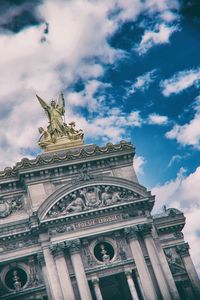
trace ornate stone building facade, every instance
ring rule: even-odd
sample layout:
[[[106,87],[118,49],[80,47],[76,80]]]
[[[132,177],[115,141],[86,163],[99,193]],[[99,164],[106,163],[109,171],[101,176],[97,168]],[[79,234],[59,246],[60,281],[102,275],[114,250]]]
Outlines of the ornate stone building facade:
[[[154,204],[154,196],[144,187],[139,184],[133,166],[133,160],[135,149],[132,144],[122,141],[119,145],[108,144],[104,147],[93,145],[83,145],[68,149],[43,153],[32,160],[24,158],[12,168],[7,168],[0,173],[0,299],[41,300],[49,299],[54,300],[111,300],[130,299],[139,300],[200,299],[199,280],[189,253],[189,245],[184,240],[182,230],[185,224],[185,218],[182,212],[172,208],[164,209],[162,213],[152,216],[151,212]]]

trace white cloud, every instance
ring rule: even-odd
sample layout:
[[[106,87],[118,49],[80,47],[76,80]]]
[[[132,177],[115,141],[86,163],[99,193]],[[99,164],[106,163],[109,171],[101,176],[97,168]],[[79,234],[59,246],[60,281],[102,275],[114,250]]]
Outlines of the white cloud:
[[[168,23],[174,22],[175,20],[179,20],[179,15],[171,11],[164,11],[160,16],[162,20]]]
[[[130,128],[135,127],[140,127],[142,123],[142,119],[140,117],[139,111],[133,111],[129,113],[123,113],[119,108],[115,108],[110,110],[102,116],[100,115],[94,118],[90,119],[86,119],[85,117],[78,115],[73,115],[73,119],[80,128],[82,128],[87,135],[87,138],[93,139],[93,142],[100,139],[105,142],[114,142],[112,143],[118,142],[123,138],[127,138]],[[69,121],[71,120],[70,114],[66,116]]]
[[[186,145],[190,145],[194,147],[195,148],[200,149],[200,113],[196,113],[194,117],[189,123],[182,125],[174,125],[174,126],[171,130],[166,133],[166,137],[169,139],[176,139],[178,143],[179,143],[185,146]]]
[[[171,95],[172,94],[178,94],[182,92],[184,90],[193,86],[194,86],[198,87],[200,83],[200,68],[195,68],[197,69],[186,70],[175,73],[170,79],[168,79],[161,81],[160,86],[162,90],[163,95],[167,97]]]
[[[148,123],[151,124],[164,125],[168,123],[168,118],[167,116],[163,116],[155,113],[153,113],[149,115],[148,118]]]
[[[99,90],[103,91],[107,88],[111,86],[110,84],[101,82],[93,79],[87,82],[83,91],[79,92],[74,92],[68,93],[66,100],[66,102],[72,106],[85,107],[90,111],[93,112],[98,111],[98,109],[102,112],[103,105],[102,104],[103,100],[105,100],[105,96],[102,96],[102,95],[98,97],[95,95]]]
[[[163,23],[161,24],[157,24],[153,30],[146,30],[143,35],[140,43],[135,49],[140,55],[144,54],[151,48],[156,45],[169,43],[170,36],[175,32],[179,30],[177,26],[170,26]]]
[[[144,173],[143,168],[146,162],[145,158],[142,156],[137,156],[137,154],[134,158],[133,164],[134,168],[135,171],[137,175],[143,175]]]
[[[200,214],[200,199],[199,194],[200,172],[200,166],[194,172],[187,176],[185,174],[185,169],[181,168],[175,179],[168,182],[160,186],[157,186],[152,189],[152,193],[156,196],[155,209],[153,210],[158,211],[165,203],[169,207],[174,207],[179,209],[185,213],[186,219],[186,225],[183,231],[185,235],[185,240],[188,241],[191,247],[191,252],[193,260],[197,268],[199,275],[200,273],[200,258],[199,254],[200,234],[199,236],[200,220],[199,216]]]
[[[96,1],[82,0],[68,1],[60,0],[43,0],[39,6],[34,6],[36,18],[45,22],[43,24],[26,27],[16,34],[11,31],[0,31],[0,44],[1,54],[0,67],[2,76],[0,78],[0,101],[1,105],[0,120],[0,141],[1,167],[12,164],[25,154],[37,149],[37,140],[39,136],[37,128],[46,124],[46,118],[35,97],[35,92],[48,101],[53,97],[57,97],[60,90],[73,91],[73,84],[79,80],[84,82],[84,91],[80,93],[71,92],[67,97],[66,118],[67,122],[74,115],[78,125],[82,122],[86,131],[86,136],[91,136],[106,138],[110,137],[117,140],[125,133],[126,124],[137,126],[142,126],[138,111],[127,114],[120,113],[113,116],[109,115],[110,106],[105,105],[105,96],[95,98],[95,92],[107,87],[100,81],[108,64],[113,64],[125,54],[121,50],[113,48],[109,43],[109,39],[124,22],[136,20],[140,13],[145,11],[146,14],[161,14],[173,8],[169,5],[159,4],[155,1],[125,0]],[[12,9],[2,14],[0,24],[11,22],[12,18],[20,15],[23,10],[32,10],[33,4]],[[77,114],[77,106],[84,107],[90,111],[104,112],[104,116],[87,119]],[[49,26],[48,33],[44,33],[47,22]],[[99,124],[102,117],[105,125]],[[119,122],[119,127],[113,122]]]
[[[134,93],[138,90],[142,91],[143,92],[148,89],[151,83],[155,80],[156,76],[156,69],[154,69],[150,71],[145,73],[142,75],[136,78],[135,82],[133,83],[129,89],[127,89],[127,95],[133,94]]]
[[[57,96],[59,92],[71,86],[79,78],[86,82],[84,94],[78,94],[68,95],[73,98],[74,106],[78,105],[88,107],[94,111],[98,105],[94,95],[96,90],[103,86],[99,79],[104,73],[104,66],[114,62],[123,54],[120,50],[116,50],[109,45],[108,39],[117,29],[121,22],[136,18],[141,9],[130,5],[139,1],[101,1],[93,2],[85,0],[65,1],[44,1],[37,9],[38,17],[49,24],[49,31],[44,40],[45,24],[37,26],[30,26],[16,34],[1,31],[0,36],[1,59],[0,68],[3,75],[0,79],[0,91],[1,115],[0,119],[1,149],[1,167],[5,164],[11,164],[22,156],[26,149],[37,147],[38,127],[46,122],[44,115],[35,97],[35,92],[48,101],[53,97]],[[75,113],[68,102],[67,110],[69,118]],[[116,3],[119,9],[117,13],[110,17],[110,13],[116,10]],[[13,14],[12,10],[6,18],[10,20]],[[6,152],[13,154],[7,156]],[[104,100],[99,98],[99,102]],[[21,11],[17,10],[15,14]]]
[[[182,156],[178,155],[173,155],[168,164],[168,167],[171,167],[174,163],[175,162],[179,162],[182,158]]]

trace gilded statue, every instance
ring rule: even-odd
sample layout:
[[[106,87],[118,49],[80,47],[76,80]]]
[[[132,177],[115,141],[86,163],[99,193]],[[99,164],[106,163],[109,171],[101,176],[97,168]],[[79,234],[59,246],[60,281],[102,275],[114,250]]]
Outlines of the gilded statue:
[[[47,115],[49,123],[46,130],[42,127],[39,128],[40,138],[38,142],[39,146],[47,151],[56,150],[83,144],[83,137],[84,135],[82,130],[75,129],[75,122],[71,122],[67,125],[64,121],[65,107],[65,102],[64,97],[62,92],[57,101],[53,100],[48,104],[40,97],[37,94],[36,96],[42,108],[43,108]]]

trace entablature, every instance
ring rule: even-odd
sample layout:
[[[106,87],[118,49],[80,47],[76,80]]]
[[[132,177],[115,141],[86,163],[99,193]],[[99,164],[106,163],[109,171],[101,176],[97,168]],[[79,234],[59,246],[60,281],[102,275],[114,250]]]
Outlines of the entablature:
[[[8,167],[0,172],[0,184],[9,180],[10,182],[23,178],[23,180],[30,179],[34,177],[36,172],[37,177],[47,176],[49,174],[49,170],[56,169],[55,173],[62,171],[63,173],[63,167],[71,167],[71,171],[79,169],[74,165],[81,165],[89,160],[89,162],[98,161],[97,165],[101,165],[101,161],[104,167],[106,163],[107,164],[112,165],[119,164],[119,157],[125,163],[130,163],[134,157],[135,151],[134,146],[130,143],[121,140],[120,144],[114,145],[112,143],[108,143],[105,147],[101,147],[96,145],[87,145],[83,146],[55,152],[43,153],[39,155],[34,159],[24,158],[19,162],[12,168]]]

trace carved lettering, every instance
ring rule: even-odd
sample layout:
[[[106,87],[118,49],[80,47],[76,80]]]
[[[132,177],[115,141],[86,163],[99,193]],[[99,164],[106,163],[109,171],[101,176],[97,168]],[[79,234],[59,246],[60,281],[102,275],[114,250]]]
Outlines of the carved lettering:
[[[119,221],[123,219],[122,216],[123,215],[117,214],[119,215],[115,215],[109,216],[101,217],[94,219],[84,221],[76,223],[74,223],[74,225],[75,229],[79,229],[83,228],[97,225],[101,224],[108,223],[115,221]]]

